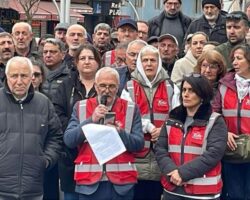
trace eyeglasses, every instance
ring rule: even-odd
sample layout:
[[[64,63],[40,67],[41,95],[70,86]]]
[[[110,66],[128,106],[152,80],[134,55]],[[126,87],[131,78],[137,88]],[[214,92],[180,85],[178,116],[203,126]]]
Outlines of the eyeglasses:
[[[107,89],[112,92],[116,90],[117,89],[117,85],[113,84],[105,85],[107,84],[101,84],[97,85],[98,89],[101,89],[99,90],[105,91]]]
[[[35,72],[31,75],[35,77],[36,78],[38,78],[43,74],[39,72]]]
[[[240,20],[244,19],[244,20],[248,21],[247,17],[241,14],[227,14],[226,16],[226,20]]]
[[[191,77],[200,78],[201,76],[201,74],[197,73],[192,73],[184,75],[184,77]]]
[[[202,63],[201,68],[209,68],[210,70],[214,70],[218,69],[219,65],[217,64],[203,64]]]

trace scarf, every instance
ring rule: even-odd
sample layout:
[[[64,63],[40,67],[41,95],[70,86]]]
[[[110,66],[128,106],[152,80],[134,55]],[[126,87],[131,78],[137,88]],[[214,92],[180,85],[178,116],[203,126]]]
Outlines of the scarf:
[[[247,96],[245,95],[250,95],[250,79],[246,79],[242,77],[241,77],[237,74],[235,74],[236,85],[238,97],[239,101],[241,102],[243,98]]]

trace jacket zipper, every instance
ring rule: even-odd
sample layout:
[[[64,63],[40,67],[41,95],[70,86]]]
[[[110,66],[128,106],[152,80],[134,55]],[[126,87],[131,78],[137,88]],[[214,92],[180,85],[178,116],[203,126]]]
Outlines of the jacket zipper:
[[[20,111],[21,115],[20,120],[21,124],[20,122],[21,127],[20,132],[21,130],[20,146],[20,155],[19,170],[19,176],[18,180],[19,190],[19,195],[21,199],[22,197],[21,198],[22,191],[22,186],[21,188],[22,182],[22,178],[21,180],[22,175],[23,161],[23,153],[24,149],[23,151],[24,138],[24,134],[23,119],[23,104],[21,103],[19,103],[20,107]]]
[[[182,125],[180,125],[180,128],[184,134],[183,135],[181,143],[181,149],[180,162],[182,166],[184,163],[184,146],[186,138],[187,133],[184,132],[184,126]],[[187,131],[188,133],[188,130]]]
[[[240,101],[238,101],[237,117],[237,130],[238,134],[241,134],[241,112],[242,102]]]

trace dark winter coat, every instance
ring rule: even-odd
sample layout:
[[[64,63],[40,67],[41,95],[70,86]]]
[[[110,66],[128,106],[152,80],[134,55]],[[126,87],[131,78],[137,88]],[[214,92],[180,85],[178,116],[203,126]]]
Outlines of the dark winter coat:
[[[7,85],[0,89],[0,119],[1,123],[0,130],[0,199],[32,199],[32,197],[42,195],[43,193],[43,178],[45,169],[53,167],[57,160],[61,150],[62,140],[62,132],[60,122],[55,112],[53,105],[47,97],[38,92],[34,92],[33,88],[31,85],[26,99],[22,101],[18,101],[14,98]]]
[[[87,95],[85,88],[80,81],[78,77],[78,71],[72,71],[70,76],[62,82],[53,98],[53,102],[58,116],[62,124],[63,132],[67,128],[69,119],[70,119],[73,109],[74,104],[78,101],[88,98],[96,96],[96,92],[94,86]],[[64,145],[62,154],[59,160],[59,175],[61,183],[61,189],[65,192],[75,192],[75,182],[73,178],[74,170],[74,160],[77,155],[77,148],[73,149],[69,149]]]

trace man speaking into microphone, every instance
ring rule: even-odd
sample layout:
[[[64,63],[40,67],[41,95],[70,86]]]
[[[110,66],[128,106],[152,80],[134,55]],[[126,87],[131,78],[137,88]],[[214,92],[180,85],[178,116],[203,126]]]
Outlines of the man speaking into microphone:
[[[141,150],[144,145],[144,139],[142,134],[141,117],[137,106],[133,103],[122,99],[117,96],[119,85],[119,75],[116,70],[109,67],[103,67],[96,73],[95,82],[95,86],[97,93],[97,97],[78,102],[74,107],[72,115],[64,135],[64,141],[67,146],[71,148],[79,147],[78,155],[75,161],[75,172],[74,176],[76,183],[76,192],[79,192],[79,200],[108,200],[112,199],[123,200],[132,200],[134,193],[134,185],[137,181],[137,172],[134,163],[134,157],[133,153]],[[103,165],[100,166],[82,130],[82,126],[90,123],[98,124],[102,124],[115,127],[126,149],[126,151],[109,161]],[[114,120],[110,123],[106,124],[105,116],[111,113],[114,114]]]

